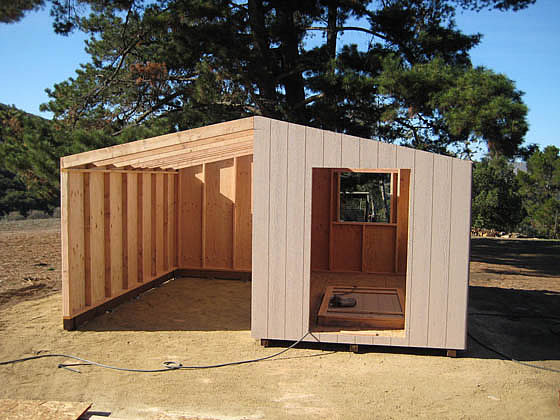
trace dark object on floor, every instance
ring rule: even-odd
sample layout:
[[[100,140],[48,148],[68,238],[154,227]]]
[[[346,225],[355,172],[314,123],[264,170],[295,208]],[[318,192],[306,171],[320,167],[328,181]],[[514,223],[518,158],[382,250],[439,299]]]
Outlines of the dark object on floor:
[[[329,307],[352,307],[356,306],[356,299],[352,297],[344,297],[340,295],[336,294],[338,295],[333,295],[329,302]]]

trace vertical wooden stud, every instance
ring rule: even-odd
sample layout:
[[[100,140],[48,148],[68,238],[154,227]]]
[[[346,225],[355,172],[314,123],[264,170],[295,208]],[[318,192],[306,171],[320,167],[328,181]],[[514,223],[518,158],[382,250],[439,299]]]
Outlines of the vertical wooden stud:
[[[84,274],[85,296],[85,306],[90,306],[92,302],[91,266],[91,254],[90,231],[90,174],[86,172],[83,175],[83,198],[84,220]]]
[[[74,172],[68,175],[68,199],[67,203],[69,207],[67,211],[68,235],[68,292],[70,315],[74,314],[85,308],[85,288],[84,279],[85,275],[84,252],[84,221],[83,174]]]
[[[110,173],[104,173],[104,214],[105,218],[104,223],[104,234],[105,238],[104,242],[105,248],[105,297],[111,297],[111,288],[112,290],[111,282],[112,276],[111,272],[112,268],[111,263],[111,208],[110,204],[111,192]]]
[[[90,208],[90,245],[91,265],[90,269],[91,273],[92,304],[95,304],[105,299],[105,217],[104,213],[105,209],[104,192],[104,173],[92,172],[89,175]]]
[[[136,202],[137,208],[137,245],[138,243],[137,262],[138,271],[137,274],[137,282],[141,284],[144,280],[144,233],[143,229],[144,223],[144,211],[143,213],[144,205],[143,206],[144,200],[143,195],[145,190],[143,186],[143,182],[144,177],[142,173],[138,173],[136,177],[137,177],[137,198]]]
[[[157,275],[157,263],[156,259],[157,245],[157,212],[156,208],[157,204],[156,179],[157,175],[152,173],[150,177],[150,193],[151,199],[150,206],[150,210],[151,238],[150,236],[151,251],[150,256],[151,254],[150,273],[153,278]]]
[[[124,207],[124,193],[123,195],[123,216],[125,213],[127,218],[126,241],[127,254],[126,257],[126,263],[127,269],[123,270],[127,273],[127,287],[131,288],[137,285],[138,281],[138,259],[139,241],[138,226],[139,222],[138,217],[138,173],[128,173],[126,179],[126,207]],[[125,234],[123,233],[123,239]],[[124,184],[123,191],[124,192]]]
[[[110,173],[110,237],[111,235],[110,246],[111,274],[111,296],[117,296],[123,289],[123,250],[122,207],[122,173]]]
[[[122,187],[121,185],[122,195],[121,215],[122,221],[122,257],[122,288],[127,290],[129,286],[128,275],[128,220],[129,216],[128,211],[128,174],[123,172],[122,177]]]

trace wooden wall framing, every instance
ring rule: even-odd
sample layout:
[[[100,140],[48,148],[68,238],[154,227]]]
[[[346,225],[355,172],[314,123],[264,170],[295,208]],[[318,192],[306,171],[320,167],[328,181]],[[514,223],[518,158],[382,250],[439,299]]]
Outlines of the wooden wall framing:
[[[204,269],[217,270],[251,271],[252,219],[252,177],[253,155],[246,155],[220,161],[203,164],[179,170],[179,251],[180,268],[196,270]]]
[[[176,222],[175,212],[178,185],[176,172],[147,172],[136,171],[120,172],[62,169],[61,176],[62,265],[63,313],[64,319],[69,319],[131,291],[153,280],[166,275],[177,267]]]

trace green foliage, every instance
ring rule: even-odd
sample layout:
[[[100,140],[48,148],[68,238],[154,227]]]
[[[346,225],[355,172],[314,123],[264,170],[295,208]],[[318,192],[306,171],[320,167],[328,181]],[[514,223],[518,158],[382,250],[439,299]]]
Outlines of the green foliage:
[[[20,111],[13,107],[0,105],[0,171],[2,175],[2,180],[0,188],[0,215],[16,209],[25,215],[30,209],[38,209],[50,211],[57,205],[59,193],[58,176],[58,157],[65,152],[59,142],[55,141],[50,122],[41,118]]]
[[[469,51],[480,42],[481,34],[464,34],[455,27],[455,11],[462,9],[522,10],[535,0],[391,0],[358,2],[347,0],[250,0],[243,2],[228,0],[19,0],[0,6],[0,22],[17,22],[27,11],[50,5],[55,31],[64,35],[78,29],[90,36],[85,47],[92,60],[80,66],[75,76],[47,90],[51,100],[40,108],[55,114],[52,123],[10,110],[1,109],[0,167],[14,195],[20,190],[39,207],[50,209],[58,202],[59,156],[252,115],[260,115],[442,153],[470,156],[479,148],[487,146],[493,156],[529,153],[520,147],[527,129],[527,110],[513,82],[506,77],[471,65]],[[367,49],[344,41],[341,35],[353,32],[367,33],[371,38]],[[489,192],[481,208],[495,206]],[[505,225],[513,222],[504,217],[490,222]]]
[[[16,22],[22,19],[26,13],[30,11],[39,9],[40,7],[44,6],[45,0],[8,0],[0,2],[0,22],[5,23],[11,23]]]
[[[495,8],[501,10],[523,9],[534,1],[527,0],[396,0],[355,2],[346,0],[297,1],[251,0],[245,3],[225,0],[76,0],[52,3],[56,31],[67,33],[76,28],[90,35],[86,48],[92,61],[82,65],[75,77],[55,85],[48,93],[52,100],[41,109],[53,112],[56,120],[70,129],[100,130],[111,135],[119,134],[131,127],[154,124],[169,132],[256,114],[439,152],[470,156],[478,146],[487,144],[492,151],[508,155],[515,154],[527,130],[525,106],[512,81],[488,70],[472,68],[468,53],[480,40],[480,34],[465,35],[455,27],[454,16],[456,9]],[[342,41],[341,34],[355,31],[370,34],[371,42],[366,50]],[[91,14],[81,16],[79,5],[86,6]]]
[[[472,196],[472,227],[494,229],[502,231],[512,231],[523,218],[522,198],[519,192],[519,186],[512,167],[504,157],[488,158],[474,164],[473,173]]]
[[[519,174],[519,179],[521,186],[521,192],[524,197],[524,205],[527,215],[522,225],[523,229],[529,233],[550,238],[560,239],[560,149],[554,146],[548,146],[542,151],[537,149],[527,162],[528,172]]]

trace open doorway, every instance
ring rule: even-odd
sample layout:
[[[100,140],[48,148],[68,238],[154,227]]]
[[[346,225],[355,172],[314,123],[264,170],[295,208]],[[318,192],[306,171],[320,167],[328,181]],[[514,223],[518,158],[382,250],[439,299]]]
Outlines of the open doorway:
[[[410,177],[410,169],[361,169],[339,168],[314,168],[312,178],[313,185],[312,204],[310,298],[310,331],[341,331],[348,330],[376,334],[383,330],[404,331],[405,320],[406,279]]]

